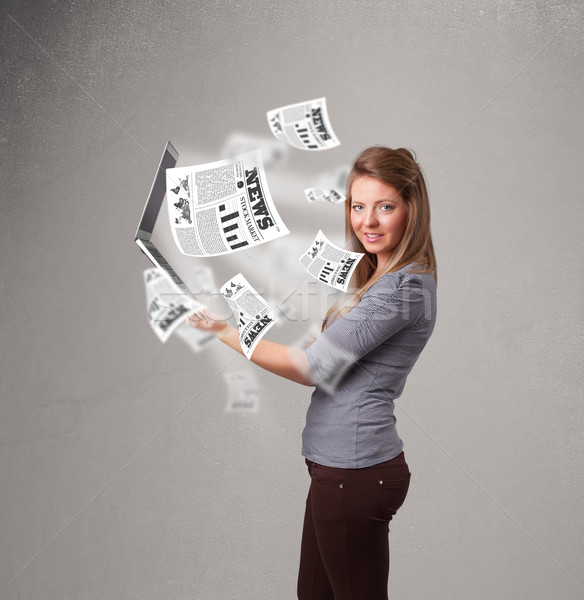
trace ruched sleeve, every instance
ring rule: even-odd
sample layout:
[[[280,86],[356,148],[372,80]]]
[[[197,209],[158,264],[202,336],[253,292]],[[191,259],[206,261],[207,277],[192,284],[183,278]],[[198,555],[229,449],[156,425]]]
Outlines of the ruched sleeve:
[[[421,275],[414,273],[388,273],[367,290],[357,305],[347,314],[341,318],[337,318],[306,351],[313,379],[317,384],[328,379],[362,358],[400,331],[412,326],[427,315],[429,307],[429,300],[422,284]]]

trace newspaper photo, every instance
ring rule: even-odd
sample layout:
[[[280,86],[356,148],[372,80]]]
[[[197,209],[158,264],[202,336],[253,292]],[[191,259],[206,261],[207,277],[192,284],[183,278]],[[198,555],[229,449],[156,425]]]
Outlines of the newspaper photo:
[[[320,98],[286,106],[268,111],[267,117],[270,128],[276,138],[297,148],[312,151],[329,149],[341,145],[333,131],[328,116],[326,105],[326,98]]]
[[[162,269],[153,267],[144,271],[144,279],[146,290],[147,314],[150,325],[160,340],[165,343],[176,328],[183,323],[185,318],[188,314],[201,309],[202,305],[178,288]]]
[[[257,150],[239,156],[207,164],[167,169],[166,174],[167,196],[170,225],[175,242],[182,253],[191,256],[217,256],[252,247],[290,233],[277,212],[269,190],[263,165],[261,151]]]
[[[306,252],[299,259],[302,266],[316,279],[334,288],[346,292],[353,272],[358,263],[364,255],[343,249],[330,242],[320,229],[314,241]]]
[[[222,286],[221,293],[231,308],[238,324],[240,343],[245,355],[249,359],[259,341],[278,319],[269,305],[246,280],[241,273],[232,278]]]
[[[324,201],[333,204],[338,204],[344,202],[346,198],[343,192],[335,189],[307,188],[304,192],[306,199],[310,202]]]

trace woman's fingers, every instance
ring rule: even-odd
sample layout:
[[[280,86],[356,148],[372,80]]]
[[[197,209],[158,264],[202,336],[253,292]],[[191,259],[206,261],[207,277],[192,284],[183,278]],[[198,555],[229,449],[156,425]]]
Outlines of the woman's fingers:
[[[208,329],[214,331],[220,331],[226,326],[226,322],[216,315],[209,313],[205,310],[200,310],[193,313],[187,317],[188,324],[196,328]]]
[[[187,320],[189,324],[195,327],[201,326],[206,322],[208,323],[207,317],[203,311],[198,311],[200,312],[195,312],[187,316]]]

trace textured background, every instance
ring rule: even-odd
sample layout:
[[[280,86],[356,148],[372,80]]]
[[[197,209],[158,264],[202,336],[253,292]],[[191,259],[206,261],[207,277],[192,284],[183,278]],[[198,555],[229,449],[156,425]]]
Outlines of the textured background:
[[[211,261],[219,283],[240,270],[259,288],[306,280],[295,260],[318,227],[342,244],[342,209],[307,205],[301,191],[320,173],[350,162],[360,149],[376,143],[414,148],[428,178],[439,269],[439,320],[433,337],[411,376],[396,413],[413,476],[410,495],[392,526],[391,597],[418,600],[577,600],[583,595],[583,322],[583,75],[581,3],[574,1],[322,1],[188,2],[148,0],[57,1],[3,0],[0,16],[1,79],[0,364],[0,597],[10,600],[127,599],[145,600],[294,599],[303,504],[308,484],[299,441],[310,390],[258,371],[262,394],[257,414],[226,413],[226,372],[256,367],[217,344],[196,355],[178,338],[161,345],[146,322],[142,271],[149,265],[132,241],[159,155],[168,138],[180,149],[182,165],[220,159],[223,141],[234,131],[270,136],[264,112],[281,105],[326,95],[340,147],[320,154],[292,150],[285,165],[271,175],[271,189],[292,234],[258,251]],[[310,306],[320,304],[267,337],[290,344],[320,317],[324,290],[314,288]]]

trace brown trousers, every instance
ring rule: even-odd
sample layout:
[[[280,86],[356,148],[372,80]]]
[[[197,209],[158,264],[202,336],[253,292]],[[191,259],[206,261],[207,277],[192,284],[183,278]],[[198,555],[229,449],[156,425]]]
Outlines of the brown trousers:
[[[407,494],[410,478],[409,469],[403,453],[390,460],[370,467],[358,469],[343,469],[324,466],[307,461],[311,482],[306,504],[298,582],[298,600],[387,600],[389,565],[389,522],[403,503]]]

